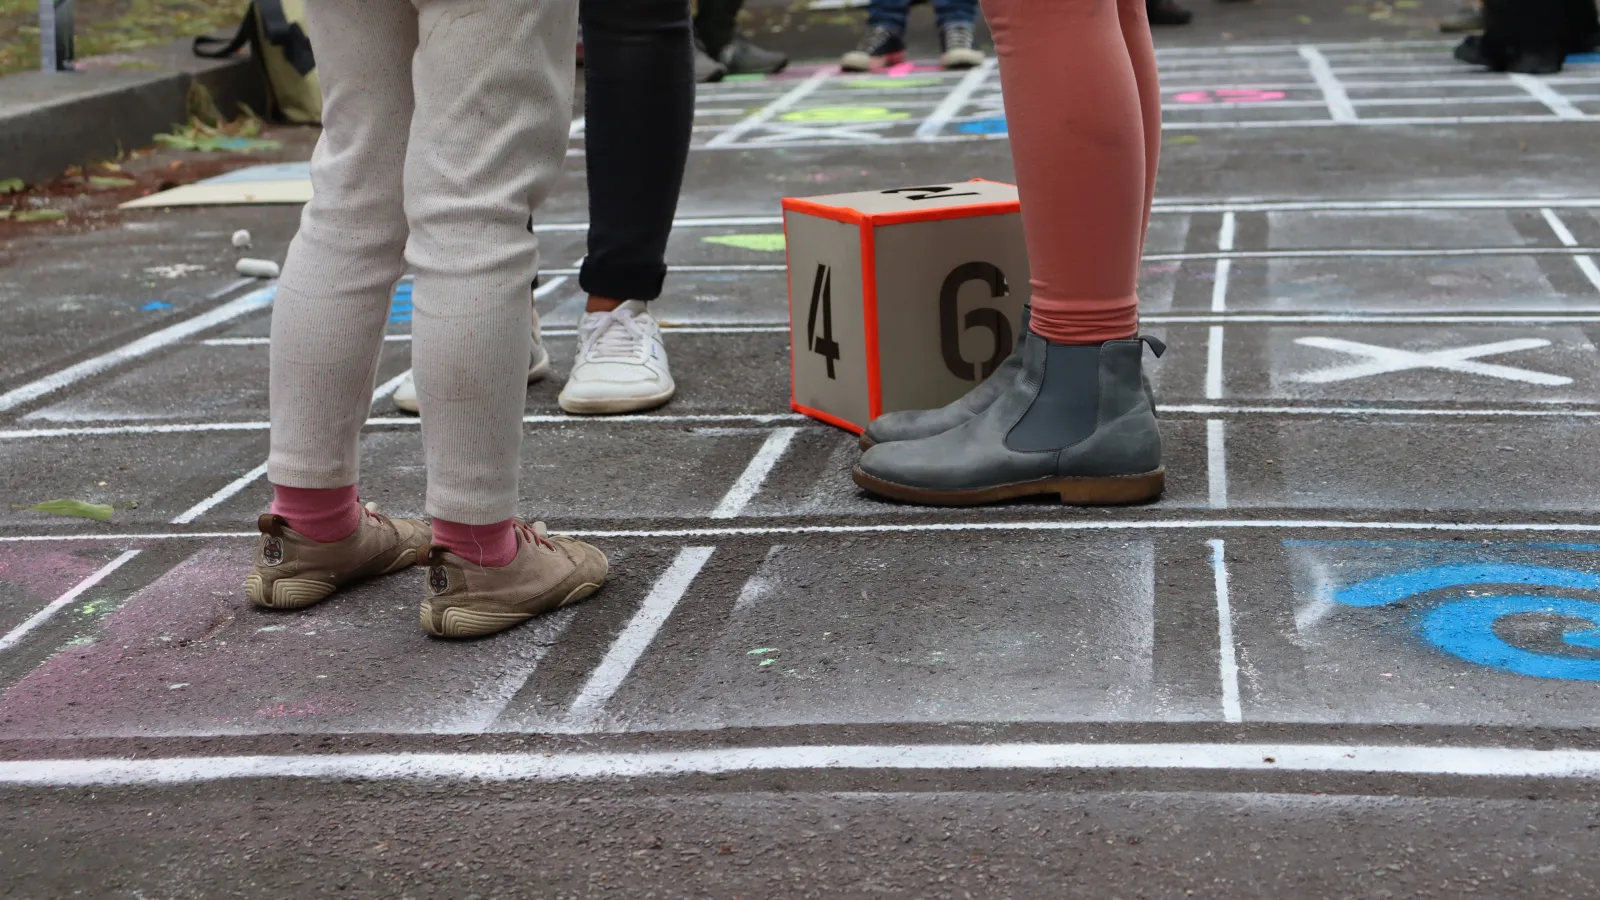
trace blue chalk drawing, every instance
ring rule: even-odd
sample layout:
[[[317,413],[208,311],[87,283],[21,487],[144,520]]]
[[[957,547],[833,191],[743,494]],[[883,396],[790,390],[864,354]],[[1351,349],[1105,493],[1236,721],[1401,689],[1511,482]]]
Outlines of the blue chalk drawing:
[[[1600,682],[1600,657],[1569,657],[1538,653],[1513,646],[1496,633],[1495,624],[1504,617],[1527,614],[1564,617],[1585,621],[1588,626],[1564,632],[1562,639],[1565,644],[1583,650],[1600,650],[1600,601],[1529,596],[1502,596],[1473,598],[1444,604],[1428,612],[1421,622],[1421,634],[1431,644],[1443,651],[1472,663],[1531,677]]]
[[[984,119],[976,120],[960,124],[957,129],[963,133],[974,134],[1000,134],[1009,132],[1005,117],[995,117]]]
[[[396,287],[393,297],[388,322],[393,323],[408,322],[412,321],[413,311],[412,282],[403,282]]]
[[[1600,52],[1591,52],[1589,53],[1568,54],[1565,61],[1568,64],[1600,64]]]
[[[1421,638],[1439,651],[1481,666],[1530,677],[1600,682],[1600,656],[1583,655],[1583,651],[1600,651],[1600,600],[1565,597],[1491,594],[1444,601],[1422,613],[1417,626]],[[1398,604],[1416,596],[1442,590],[1472,586],[1519,585],[1567,590],[1600,592],[1600,574],[1547,566],[1485,562],[1442,564],[1373,578],[1336,591],[1334,598],[1339,604],[1359,608],[1374,608]],[[1512,645],[1497,633],[1496,626],[1503,618],[1525,615],[1575,619],[1587,624],[1564,631],[1561,642],[1579,653],[1571,656],[1529,650]]]
[[[142,311],[156,311],[169,309],[173,308],[171,304],[160,301],[152,301],[138,308]]]

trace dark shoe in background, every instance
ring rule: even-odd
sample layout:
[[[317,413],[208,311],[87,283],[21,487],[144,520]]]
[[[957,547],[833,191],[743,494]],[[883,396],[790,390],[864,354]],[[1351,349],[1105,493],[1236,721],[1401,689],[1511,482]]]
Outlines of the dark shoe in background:
[[[1185,25],[1190,23],[1193,17],[1193,13],[1187,9],[1180,6],[1173,0],[1147,0],[1147,15],[1151,25]]]
[[[781,72],[788,64],[788,57],[781,53],[758,47],[741,36],[736,36],[718,55],[718,59],[726,68],[727,74],[736,75],[758,74],[769,75]]]
[[[695,56],[694,61],[695,79],[697,83],[712,83],[721,81],[728,73],[728,68],[710,56],[697,42],[694,51]]]
[[[956,70],[971,69],[983,63],[984,53],[976,48],[973,28],[970,23],[953,23],[946,26],[940,30],[941,53],[940,60],[941,67],[946,70]]]
[[[868,72],[898,64],[904,60],[906,47],[902,36],[882,26],[872,26],[862,37],[856,48],[844,54],[840,62],[841,69],[850,72]]]

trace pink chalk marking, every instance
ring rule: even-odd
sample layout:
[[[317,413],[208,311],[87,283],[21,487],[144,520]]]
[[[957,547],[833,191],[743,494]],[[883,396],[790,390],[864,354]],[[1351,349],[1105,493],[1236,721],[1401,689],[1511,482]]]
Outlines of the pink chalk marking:
[[[885,70],[885,74],[889,77],[894,78],[899,78],[908,76],[917,71],[917,66],[914,62],[906,61],[890,67]]]
[[[1221,102],[1244,103],[1266,102],[1285,99],[1286,93],[1281,91],[1268,91],[1252,89],[1221,89],[1213,92],[1204,90],[1181,92],[1172,96],[1175,102],[1190,104],[1205,104]]]
[[[42,544],[34,548],[21,545],[0,550],[0,599],[6,596],[6,586],[10,585],[19,590],[24,601],[49,601],[63,594],[106,563],[115,553],[108,552],[82,555]],[[22,613],[24,618],[37,608]]]

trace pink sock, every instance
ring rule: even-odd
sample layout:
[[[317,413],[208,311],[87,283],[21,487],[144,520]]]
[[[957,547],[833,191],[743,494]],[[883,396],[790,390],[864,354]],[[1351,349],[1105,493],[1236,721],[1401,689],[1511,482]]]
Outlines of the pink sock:
[[[289,528],[315,542],[335,542],[352,535],[359,526],[362,512],[355,486],[326,489],[295,488],[273,484],[274,496],[270,511],[288,521]]]
[[[518,546],[512,526],[515,520],[509,519],[489,525],[471,525],[453,522],[435,517],[432,523],[432,539],[434,544],[442,547],[469,562],[488,568],[498,568],[510,564],[517,556]]]

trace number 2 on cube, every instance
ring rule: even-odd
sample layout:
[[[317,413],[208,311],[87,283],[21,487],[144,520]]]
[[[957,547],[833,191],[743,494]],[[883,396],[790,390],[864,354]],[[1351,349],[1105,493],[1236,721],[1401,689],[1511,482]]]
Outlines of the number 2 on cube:
[[[826,264],[818,264],[811,294],[807,327],[807,344],[810,350],[826,359],[827,378],[836,380],[835,363],[841,356],[839,345],[833,340],[831,301],[831,271]],[[822,320],[822,335],[816,334],[819,306]]]

